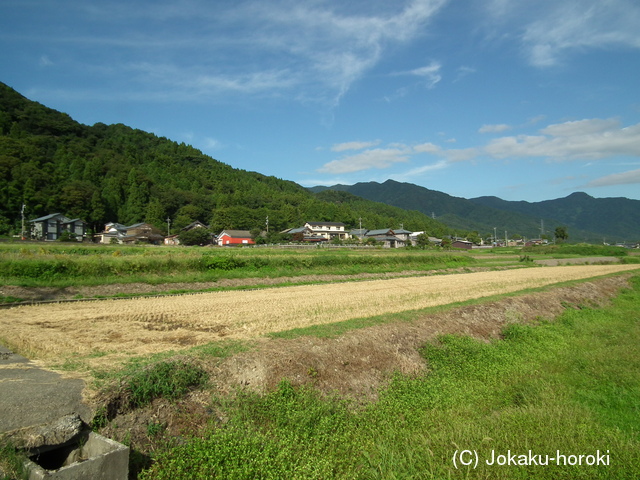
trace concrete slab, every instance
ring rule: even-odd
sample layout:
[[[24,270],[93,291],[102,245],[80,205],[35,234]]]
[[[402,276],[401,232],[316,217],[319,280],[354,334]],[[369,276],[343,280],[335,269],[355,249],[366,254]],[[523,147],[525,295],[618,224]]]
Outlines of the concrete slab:
[[[87,424],[92,420],[92,409],[82,402],[83,380],[64,378],[60,374],[41,368],[26,358],[15,354],[9,349],[0,344],[0,435],[21,429],[54,422],[65,415],[76,414]]]

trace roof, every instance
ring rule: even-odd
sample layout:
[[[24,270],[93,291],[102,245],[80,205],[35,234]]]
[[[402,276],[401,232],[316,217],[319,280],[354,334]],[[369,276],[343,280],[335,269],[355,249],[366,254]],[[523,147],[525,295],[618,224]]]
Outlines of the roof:
[[[306,224],[313,226],[345,226],[345,224],[340,222],[306,222]]]
[[[370,230],[365,234],[368,236],[374,236],[385,235],[394,234],[394,231],[391,229],[378,229],[376,230]]]
[[[357,235],[355,236],[362,235],[367,235],[365,234],[369,231],[368,230],[363,228],[364,229],[355,229],[350,231],[349,233],[352,235]]]
[[[308,232],[308,229],[305,227],[300,227],[296,228],[292,228],[285,231],[288,234],[304,233]]]
[[[404,229],[400,229],[396,230],[395,229],[393,230],[396,235],[401,234],[407,234],[411,235],[413,232]]]
[[[182,230],[187,231],[197,227],[200,228],[200,227],[204,228],[208,228],[206,225],[201,222],[197,220],[182,228]]]
[[[29,221],[32,222],[36,222],[49,220],[49,219],[57,217],[62,217],[66,219],[66,217],[60,213],[56,213],[52,214],[41,217],[31,220]]]
[[[220,237],[226,235],[232,238],[251,238],[251,234],[250,231],[244,230],[224,230],[217,236]]]

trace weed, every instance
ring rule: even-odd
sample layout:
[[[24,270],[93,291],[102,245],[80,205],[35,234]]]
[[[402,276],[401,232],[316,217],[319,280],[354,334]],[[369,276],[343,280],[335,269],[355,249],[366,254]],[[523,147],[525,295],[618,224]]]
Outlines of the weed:
[[[124,388],[131,408],[137,408],[145,406],[155,399],[161,397],[171,400],[175,400],[186,394],[191,388],[201,386],[207,381],[208,376],[202,368],[189,361],[183,360],[170,360],[157,363],[131,373],[124,378]]]
[[[24,453],[17,449],[10,443],[0,444],[0,480],[10,480],[25,479],[29,476],[24,466],[27,457]]]

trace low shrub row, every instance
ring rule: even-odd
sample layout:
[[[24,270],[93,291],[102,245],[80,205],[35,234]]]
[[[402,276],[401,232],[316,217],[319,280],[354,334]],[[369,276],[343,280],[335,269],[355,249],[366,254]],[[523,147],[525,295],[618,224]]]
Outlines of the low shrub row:
[[[274,270],[283,269],[304,272],[315,269],[326,270],[345,268],[396,268],[419,269],[448,266],[462,266],[475,262],[474,258],[452,255],[289,255],[242,256],[224,253],[220,254],[146,256],[88,256],[44,255],[15,257],[8,261],[0,260],[0,278],[17,279],[59,280],[67,278],[108,277],[134,275],[168,275],[174,273],[244,270],[251,271]]]

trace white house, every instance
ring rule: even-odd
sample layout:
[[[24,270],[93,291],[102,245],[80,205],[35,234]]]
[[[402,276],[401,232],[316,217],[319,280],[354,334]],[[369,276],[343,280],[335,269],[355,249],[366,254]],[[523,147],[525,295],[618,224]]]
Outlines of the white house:
[[[349,238],[349,234],[345,230],[345,224],[338,222],[306,222],[304,226],[310,230],[312,234],[321,236],[329,240],[336,238],[343,240]]]

